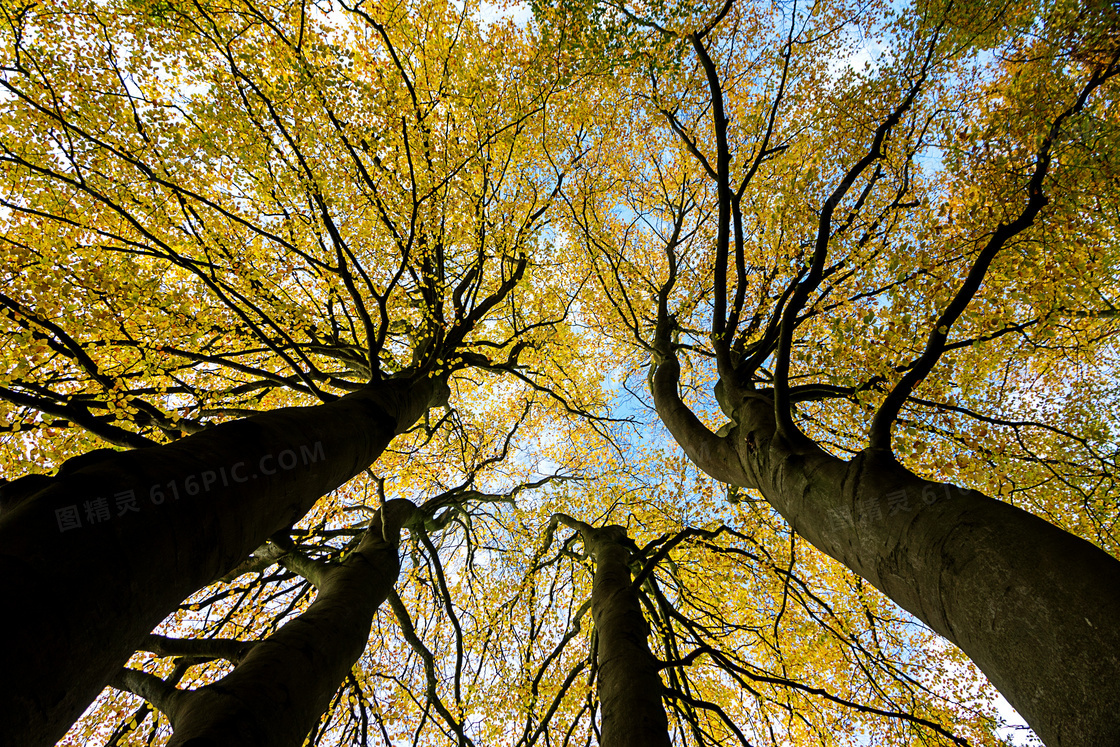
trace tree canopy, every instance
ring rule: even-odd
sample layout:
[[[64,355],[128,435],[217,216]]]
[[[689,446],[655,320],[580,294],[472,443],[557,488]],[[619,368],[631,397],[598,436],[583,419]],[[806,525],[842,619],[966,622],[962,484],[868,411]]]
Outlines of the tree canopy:
[[[2,3],[0,83],[0,573],[15,614],[5,621],[1,733],[31,744],[186,744],[216,737],[262,744],[648,745],[923,744],[1098,744],[1118,735],[1112,718],[1120,681],[1120,573],[1116,491],[1120,238],[1120,16],[1107,1],[614,3],[580,0],[518,4],[217,0],[52,0]],[[999,689],[1035,730],[1012,728]]]

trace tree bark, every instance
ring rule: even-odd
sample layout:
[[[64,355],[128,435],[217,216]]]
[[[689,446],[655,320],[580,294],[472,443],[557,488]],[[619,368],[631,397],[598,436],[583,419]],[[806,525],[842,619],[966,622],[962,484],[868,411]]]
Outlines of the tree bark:
[[[631,551],[625,528],[613,525],[596,529],[580,522],[568,521],[566,516],[562,521],[579,529],[585,545],[596,563],[592,594],[592,612],[598,643],[598,679],[597,690],[602,709],[601,747],[669,747],[668,724],[663,701],[664,688],[659,672],[661,666],[648,647],[649,626],[642,612],[637,594],[633,587],[630,567]]]
[[[753,392],[723,404],[736,424],[725,437],[717,437],[695,419],[681,416],[675,360],[658,368],[652,387],[658,411],[669,430],[702,469],[737,486],[757,489],[799,535],[855,572],[964,651],[1050,747],[1120,745],[1120,722],[1115,713],[1120,700],[1120,562],[1099,548],[1027,512],[972,490],[924,480],[900,466],[891,455],[867,449],[848,463],[813,445],[795,448],[777,433],[772,400]]]
[[[389,501],[375,517],[356,550],[339,563],[325,566],[318,579],[320,586],[315,599],[308,609],[263,641],[257,643],[231,673],[217,682],[194,691],[177,691],[170,697],[157,697],[153,704],[166,714],[175,730],[168,747],[299,747],[329,705],[330,700],[366,647],[373,617],[395,583],[399,572],[398,549],[401,525],[415,514],[415,506],[407,500]],[[126,679],[127,689],[137,691]]]
[[[5,743],[33,746],[54,744],[156,626],[190,594],[238,565],[271,535],[293,524],[322,496],[344,483],[374,461],[393,437],[410,427],[447,389],[440,380],[386,380],[324,405],[282,409],[214,427],[168,445],[109,454],[71,469],[65,464],[56,477],[0,516],[0,591],[10,611],[4,618],[0,664],[0,732]]]

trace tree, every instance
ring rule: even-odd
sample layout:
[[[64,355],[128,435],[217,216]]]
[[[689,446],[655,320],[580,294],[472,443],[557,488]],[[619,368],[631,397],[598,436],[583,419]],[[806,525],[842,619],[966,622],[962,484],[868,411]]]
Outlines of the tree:
[[[650,650],[647,641],[650,627],[643,614],[637,592],[633,587],[630,564],[634,543],[627,536],[625,527],[614,525],[597,528],[563,514],[555,514],[549,528],[552,532],[559,522],[577,531],[596,565],[591,601],[591,610],[595,625],[599,670],[597,695],[602,707],[601,743],[606,747],[622,747],[626,745],[669,745],[668,725],[663,702],[663,685],[659,676],[660,663]]]
[[[917,3],[904,14],[874,9],[858,24],[891,51],[863,70],[835,70],[844,7],[792,9],[778,25],[755,6],[728,2],[715,9],[618,7],[609,15],[618,26],[646,29],[667,52],[656,52],[627,93],[635,108],[601,149],[610,153],[638,129],[648,144],[618,168],[589,166],[583,193],[572,201],[572,224],[582,233],[618,331],[652,358],[649,386],[659,417],[694,463],[721,482],[758,492],[802,537],[858,574],[967,653],[1048,744],[1104,744],[1120,739],[1113,713],[1120,665],[1120,566],[1102,493],[1089,486],[1098,465],[1110,474],[1115,450],[1091,420],[1064,427],[1007,412],[1019,408],[1007,380],[1033,369],[1052,382],[1097,354],[1111,373],[1114,211],[1104,216],[1093,208],[1105,194],[1115,195],[1115,79],[1120,70],[1115,9],[1098,5]],[[1004,493],[1040,467],[1081,495],[1026,504],[1050,519],[947,481],[959,476]],[[726,423],[681,399],[682,358],[694,368],[695,386],[710,377]],[[962,443],[999,476],[943,467]],[[1052,438],[1075,446],[1091,467],[1047,457],[1039,445]],[[1057,280],[1036,274],[1040,249],[1061,265]],[[981,438],[997,427],[1019,442],[1019,449]],[[1082,521],[1101,527],[1086,542]],[[1107,247],[1091,245],[1088,236],[1107,236]]]
[[[305,611],[262,641],[222,641],[206,653],[227,658],[231,648],[237,669],[216,682],[196,690],[178,690],[152,674],[125,667],[113,681],[116,686],[144,697],[168,717],[176,732],[170,744],[251,744],[300,745],[322,715],[337,689],[365,647],[372,618],[397,579],[399,536],[404,523],[423,523],[422,513],[408,500],[394,500],[380,506],[353,552],[338,563],[321,563],[292,548],[278,559],[304,577],[319,591],[315,600]],[[157,638],[157,646],[162,654],[181,642]]]
[[[558,83],[536,51],[507,44],[506,67],[483,77],[468,64],[485,35],[445,5],[416,6],[422,34],[409,14],[350,8],[364,45],[360,57],[331,41],[333,17],[323,7],[140,3],[5,6],[3,162],[5,166],[4,399],[6,428],[5,457],[40,471],[4,485],[2,527],[5,595],[20,602],[22,614],[7,621],[3,732],[19,744],[56,741],[152,629],[188,595],[228,572],[271,535],[297,522],[319,498],[357,474],[434,406],[446,405],[450,375],[470,365],[534,376],[530,349],[563,337],[564,295],[535,303],[509,293],[549,260],[542,219],[565,169],[563,153],[546,163],[522,142],[542,139],[541,122]],[[507,97],[505,88],[530,69],[532,84]],[[83,451],[107,443],[127,450]]]

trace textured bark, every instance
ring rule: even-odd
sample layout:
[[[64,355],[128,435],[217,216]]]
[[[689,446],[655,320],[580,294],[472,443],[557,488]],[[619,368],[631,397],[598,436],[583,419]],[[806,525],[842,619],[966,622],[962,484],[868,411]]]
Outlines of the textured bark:
[[[633,588],[629,563],[631,555],[625,529],[618,525],[582,531],[584,541],[596,563],[592,595],[592,613],[598,641],[598,693],[602,711],[601,747],[669,747],[668,725],[663,702],[663,685],[659,673],[659,665],[648,646],[649,627],[642,613],[637,594]]]
[[[1120,562],[1094,545],[1017,508],[974,491],[919,479],[887,454],[867,450],[847,463],[812,445],[795,449],[776,433],[772,401],[756,394],[721,403],[737,424],[721,439],[698,423],[675,417],[677,367],[669,366],[656,374],[652,387],[659,412],[673,436],[690,445],[690,454],[699,466],[739,486],[757,488],[798,534],[855,572],[964,651],[1050,747],[1120,745],[1120,722],[1115,713],[1120,700]],[[728,460],[726,447],[733,446],[736,457]]]
[[[74,460],[0,517],[0,593],[16,614],[4,615],[0,664],[0,734],[4,743],[30,747],[55,743],[159,622],[187,596],[239,564],[271,535],[295,522],[320,498],[368,466],[395,436],[411,426],[443,392],[440,381],[383,381],[323,406],[283,409],[217,426],[169,445],[101,455],[99,460]],[[105,498],[111,518],[89,526],[83,504]],[[56,511],[76,506],[83,526],[61,532]],[[136,511],[120,511],[117,495],[134,492]],[[164,498],[157,505],[153,485]]]
[[[327,708],[334,693],[365,649],[374,615],[396,581],[399,570],[398,548],[401,525],[416,509],[409,501],[391,501],[374,519],[357,549],[341,562],[325,568],[317,596],[308,609],[252,648],[235,670],[217,682],[194,691],[180,693],[168,715],[175,731],[168,747],[298,747]]]

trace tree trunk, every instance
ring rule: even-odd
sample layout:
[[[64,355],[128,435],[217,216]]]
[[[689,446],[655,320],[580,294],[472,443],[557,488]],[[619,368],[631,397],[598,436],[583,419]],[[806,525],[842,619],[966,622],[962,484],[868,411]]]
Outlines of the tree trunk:
[[[232,672],[217,682],[191,692],[164,688],[142,694],[167,715],[175,730],[168,747],[299,747],[327,708],[334,693],[365,649],[374,615],[396,581],[399,570],[398,546],[401,527],[417,510],[410,501],[390,501],[378,512],[356,550],[340,562],[324,567],[320,575],[318,594],[306,611],[254,646]]]
[[[919,479],[886,454],[866,451],[847,463],[814,446],[795,449],[776,433],[772,401],[753,392],[736,402],[724,403],[736,425],[724,439],[711,434],[681,403],[676,391],[679,368],[671,360],[657,369],[652,386],[660,417],[696,464],[721,480],[758,490],[801,536],[854,571],[964,651],[1050,747],[1120,745],[1120,583],[1120,562],[1094,545],[1020,509],[975,491]]]
[[[117,453],[80,466],[64,465],[55,478],[0,517],[0,590],[9,611],[3,623],[0,695],[0,732],[5,744],[53,745],[133,653],[146,635],[190,594],[234,568],[271,535],[297,521],[322,496],[341,485],[374,461],[393,437],[410,427],[446,389],[440,381],[427,379],[382,381],[328,404],[279,410],[216,426],[172,444]]]
[[[649,626],[642,613],[638,596],[633,588],[629,563],[631,555],[625,529],[618,525],[582,532],[585,543],[596,563],[592,595],[592,613],[598,641],[599,672],[597,689],[602,710],[602,747],[669,747],[668,724],[663,702],[664,687],[659,674],[660,666],[648,647]]]

